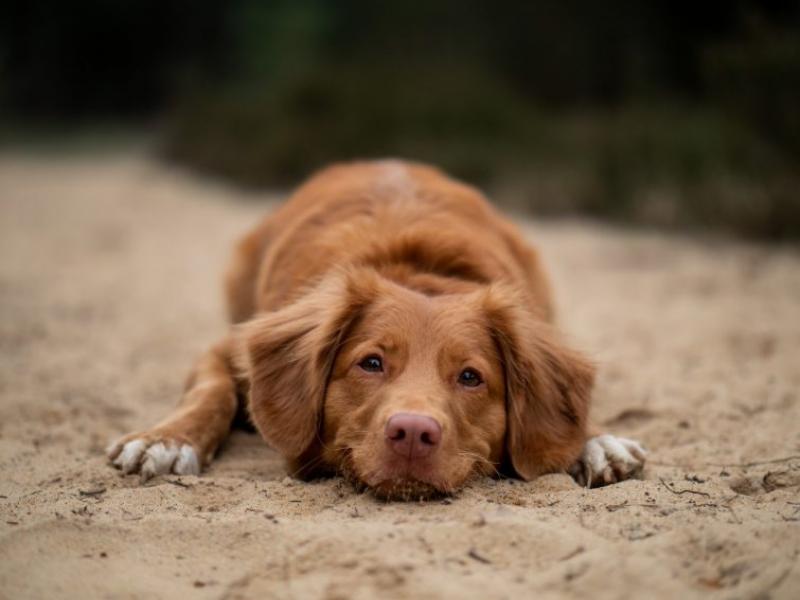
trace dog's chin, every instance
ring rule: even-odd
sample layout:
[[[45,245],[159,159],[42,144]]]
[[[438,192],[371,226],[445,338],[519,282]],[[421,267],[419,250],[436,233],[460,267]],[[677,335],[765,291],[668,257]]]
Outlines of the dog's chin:
[[[436,485],[406,473],[389,473],[375,474],[371,477],[366,477],[363,472],[354,465],[351,452],[346,454],[340,466],[339,471],[359,492],[368,490],[377,498],[389,501],[406,501],[429,500],[450,495],[448,491]]]
[[[392,501],[406,501],[429,500],[438,498],[448,495],[444,491],[429,483],[411,478],[396,478],[394,479],[387,479],[375,484],[365,484],[372,492],[377,497],[383,500]]]
[[[390,455],[377,457],[366,453],[366,461],[362,454],[350,447],[340,453],[336,470],[359,491],[369,491],[377,498],[389,501],[408,501],[429,500],[447,497],[461,489],[477,473],[475,461],[462,461],[456,465],[459,468],[443,471],[438,464],[427,461],[419,461],[412,463],[400,460]]]

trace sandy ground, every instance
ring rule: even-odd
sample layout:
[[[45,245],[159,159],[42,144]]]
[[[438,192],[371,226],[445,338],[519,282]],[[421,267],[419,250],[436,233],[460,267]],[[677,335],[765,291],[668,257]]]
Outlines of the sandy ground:
[[[799,598],[800,590],[800,255],[797,251],[622,230],[575,222],[524,226],[543,251],[555,279],[564,327],[601,365],[594,415],[611,431],[642,440],[652,453],[643,479],[596,490],[583,490],[562,474],[529,482],[484,480],[445,501],[387,504],[357,493],[339,479],[302,483],[287,478],[278,457],[253,434],[235,433],[213,466],[200,477],[160,478],[144,487],[107,466],[101,449],[116,435],[151,424],[170,410],[192,359],[225,330],[219,278],[231,242],[270,205],[267,200],[187,176],[132,153],[64,159],[5,155],[0,156],[0,592],[2,598],[409,598],[642,597]]]

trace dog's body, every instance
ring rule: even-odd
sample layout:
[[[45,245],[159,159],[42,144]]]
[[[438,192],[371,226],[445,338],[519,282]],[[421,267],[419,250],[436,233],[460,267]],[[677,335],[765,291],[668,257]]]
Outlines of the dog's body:
[[[268,443],[284,455],[292,472],[306,477],[322,472],[342,472],[384,496],[418,496],[455,490],[474,474],[490,474],[504,468],[528,480],[546,472],[570,469],[586,485],[623,480],[641,467],[645,454],[636,442],[607,436],[590,437],[587,418],[594,367],[562,343],[552,325],[553,311],[548,283],[536,256],[511,223],[500,216],[481,194],[432,168],[395,161],[338,165],[316,175],[239,243],[225,282],[233,331],[197,363],[177,411],[150,431],[127,436],[109,448],[110,458],[126,472],[141,471],[143,478],[164,472],[197,473],[209,461],[229,430],[240,400],[245,398],[250,419]]]

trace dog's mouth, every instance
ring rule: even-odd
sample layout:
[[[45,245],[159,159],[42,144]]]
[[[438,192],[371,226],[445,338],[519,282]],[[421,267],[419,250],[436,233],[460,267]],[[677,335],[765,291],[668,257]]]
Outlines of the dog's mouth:
[[[377,484],[368,486],[376,497],[385,500],[416,501],[429,500],[434,499],[448,495],[447,493],[432,484],[422,481],[410,478],[386,479]]]
[[[341,474],[359,491],[369,490],[379,499],[389,501],[408,501],[429,500],[451,495],[452,489],[443,483],[438,485],[431,481],[427,481],[410,473],[391,469],[387,472],[374,472],[371,476],[367,476],[355,466],[351,450],[344,454],[340,469]]]

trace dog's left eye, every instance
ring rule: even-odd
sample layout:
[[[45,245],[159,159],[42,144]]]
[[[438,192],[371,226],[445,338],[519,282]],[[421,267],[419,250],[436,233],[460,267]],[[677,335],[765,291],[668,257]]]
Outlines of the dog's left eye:
[[[359,364],[359,367],[365,371],[370,372],[383,372],[383,365],[382,361],[380,357],[375,355],[370,355],[362,360]]]
[[[476,387],[480,385],[483,381],[479,373],[475,370],[471,368],[463,369],[458,378],[458,382],[462,385],[468,387]]]

